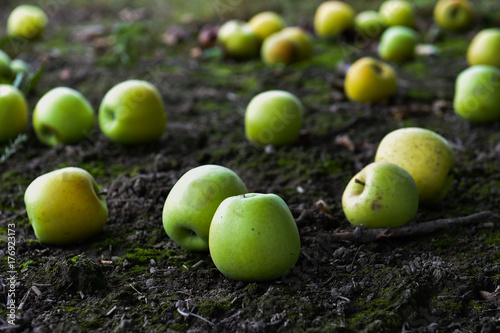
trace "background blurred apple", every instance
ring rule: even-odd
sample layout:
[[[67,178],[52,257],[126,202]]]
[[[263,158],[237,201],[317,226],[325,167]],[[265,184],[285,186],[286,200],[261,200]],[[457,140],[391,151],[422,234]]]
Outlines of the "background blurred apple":
[[[342,201],[343,210],[347,218],[352,225],[357,226],[363,225],[367,228],[391,228],[400,227],[406,224],[414,218],[418,209],[418,191],[416,183],[410,174],[405,170],[396,164],[385,162],[375,162],[368,165],[352,178],[348,184],[343,194]]]
[[[298,27],[284,27],[279,33],[284,36],[290,40],[295,43],[296,49],[296,53],[297,61],[303,61],[307,60],[311,58],[313,54],[312,38],[310,34],[306,31]]]
[[[249,193],[243,195],[235,196],[225,199],[220,205],[215,213],[210,227],[209,240],[210,254],[215,265],[223,274],[232,279],[248,281],[265,281],[279,278],[293,267],[297,261],[300,253],[300,239],[298,229],[294,219],[287,205],[279,196],[272,194]]]
[[[111,140],[117,143],[126,144],[137,144],[151,142],[159,139],[165,131],[167,123],[167,119],[162,98],[159,92],[154,85],[146,81],[140,80],[127,80],[116,85],[107,92],[102,101],[99,110],[98,118],[100,127],[103,133]]]
[[[466,69],[458,75],[456,82],[454,100],[454,107],[455,113],[465,120],[473,122],[488,122],[500,119],[500,69],[496,67],[487,65],[476,65]]]
[[[356,32],[360,33],[367,37],[372,39],[377,37],[381,35],[384,30],[385,30],[386,26],[384,21],[378,12],[373,10],[367,10],[359,13],[355,16],[354,21],[355,28]]]
[[[107,222],[108,210],[105,198],[99,194],[99,189],[92,175],[83,169],[72,167],[68,167],[47,173],[36,178],[28,187],[25,192],[24,198],[27,214],[36,236],[42,243],[58,245],[74,243],[85,239],[99,232]]]
[[[38,139],[43,143],[49,146],[54,146],[58,144],[75,144],[86,138],[95,125],[95,114],[94,110],[90,104],[81,93],[73,89],[66,87],[58,87],[49,91],[39,100],[34,109],[32,122],[35,133]]]
[[[395,71],[387,64],[374,58],[369,57],[365,57],[358,60],[350,66],[346,74],[344,83],[345,87],[345,93],[350,100],[361,102],[376,102],[389,97],[395,94],[397,90],[397,77]]]
[[[467,53],[467,60],[470,66],[477,65],[490,65],[495,66],[500,68],[500,58],[499,54],[500,46],[500,28],[489,28],[480,31],[472,40],[468,48]]]
[[[276,13],[270,11],[266,11],[257,14],[248,21],[248,25],[252,28],[253,32],[263,41],[268,37],[273,34],[281,30],[285,27],[285,23],[282,17]]]
[[[296,61],[298,57],[298,45],[285,35],[279,33],[275,33],[265,39],[262,45],[261,50],[261,58],[264,63],[272,65],[273,64],[281,64],[288,65]]]
[[[387,26],[404,26],[412,28],[415,26],[415,16],[413,6],[409,1],[401,0],[389,0],[382,3],[379,9],[379,12],[383,20]]]
[[[7,21],[7,31],[9,36],[23,38],[23,39],[32,40],[40,38],[47,25],[48,19],[45,13],[40,7],[32,5],[23,4],[15,8],[11,13]]]
[[[326,1],[320,4],[317,9],[314,18],[314,29],[317,36],[325,38],[334,38],[346,30],[354,26],[354,21],[355,11],[350,5],[344,2],[332,0],[333,1]]]
[[[31,69],[29,65],[24,60],[20,59],[16,59],[12,60],[10,65],[12,73],[15,75],[22,73],[26,75],[30,73]]]
[[[261,40],[254,32],[251,26],[247,23],[243,21],[234,19],[226,22],[219,28],[217,40],[226,57],[242,60],[258,57],[261,44]]]
[[[386,29],[382,34],[378,48],[378,53],[381,58],[388,61],[398,62],[410,60],[415,57],[415,49],[419,40],[419,36],[417,32],[411,28],[400,26],[394,26]]]
[[[208,251],[209,247],[208,243],[210,224],[217,208],[224,199],[237,195],[247,193],[247,188],[237,174],[225,167],[216,165],[203,165],[190,170],[183,175],[175,184],[168,195],[163,208],[162,218],[164,228],[169,237],[184,248],[191,251]]]
[[[20,134],[26,132],[28,121],[28,107],[24,96],[18,89],[13,86],[5,84],[0,84],[0,144],[16,138]]]
[[[10,83],[12,79],[13,74],[11,68],[11,59],[8,54],[7,55],[4,51],[0,50],[0,83]]]
[[[259,94],[252,98],[246,109],[245,118],[245,130],[248,140],[254,144],[259,145],[268,145],[279,146],[291,144],[297,141],[302,124],[303,110],[303,106],[299,99],[289,92],[278,90],[271,90]]]
[[[375,162],[384,161],[393,163],[398,165],[405,169],[414,179],[418,187],[420,205],[428,206],[436,204],[442,201],[451,187],[453,179],[453,175],[452,170],[454,166],[455,162],[454,152],[446,139],[434,132],[423,128],[412,127],[395,130],[386,135],[380,143],[375,156]]]
[[[446,30],[457,31],[465,30],[472,27],[475,17],[474,10],[470,2],[466,0],[439,0],[434,7],[434,19],[438,26]]]

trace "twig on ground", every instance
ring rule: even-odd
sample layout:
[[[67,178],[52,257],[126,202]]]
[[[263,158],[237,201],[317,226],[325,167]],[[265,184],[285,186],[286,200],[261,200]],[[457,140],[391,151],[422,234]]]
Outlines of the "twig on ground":
[[[367,229],[364,227],[358,227],[353,231],[329,234],[324,232],[321,236],[331,241],[340,240],[345,240],[363,243],[369,243],[382,238],[389,238],[415,236],[427,234],[440,230],[452,225],[455,226],[462,226],[483,220],[499,216],[488,211],[482,212],[462,217],[440,219],[411,225],[398,228],[372,229]]]
[[[185,309],[183,309],[177,308],[177,311],[182,315],[186,317],[191,316],[193,316],[206,322],[212,326],[214,326],[214,323],[205,318],[201,316],[188,311]]]

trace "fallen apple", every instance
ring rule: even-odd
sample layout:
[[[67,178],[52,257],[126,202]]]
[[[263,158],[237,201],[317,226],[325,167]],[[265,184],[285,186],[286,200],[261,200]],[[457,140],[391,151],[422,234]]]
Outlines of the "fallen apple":
[[[208,251],[210,223],[217,208],[224,199],[247,192],[247,188],[237,174],[225,167],[216,165],[203,165],[190,170],[183,175],[175,184],[168,195],[163,208],[162,220],[165,231],[170,238],[186,249],[192,251]]]
[[[491,65],[500,68],[500,58],[498,55],[498,50],[500,50],[500,28],[487,28],[489,29],[484,29],[478,32],[472,40],[468,48],[467,53],[467,59],[468,63],[472,66],[477,65]]]
[[[28,108],[26,100],[23,94],[18,89],[13,86],[5,84],[0,84],[0,144],[16,138],[20,134],[26,132],[28,123]]]
[[[367,228],[391,228],[400,227],[406,224],[414,218],[418,209],[419,198],[417,186],[411,175],[404,169],[396,164],[385,162],[375,162],[368,165],[352,178],[348,184],[343,194],[342,201],[342,206],[346,217],[352,225],[357,226],[363,225]]]
[[[361,12],[356,15],[354,19],[355,31],[371,39],[379,37],[385,29],[386,27],[385,23],[381,16],[377,11],[371,10],[367,10]]]
[[[327,38],[334,38],[336,37],[346,30],[352,28],[354,25],[355,10],[348,4],[341,1],[332,0],[330,1],[326,1],[322,3],[317,7],[314,18],[314,31],[318,37]]]
[[[49,91],[38,101],[33,112],[32,122],[35,133],[39,141],[49,146],[54,146],[58,144],[76,144],[86,138],[95,125],[95,114],[94,110],[90,104],[81,93],[73,89],[66,87],[58,87]]]
[[[249,59],[258,57],[261,44],[261,40],[254,32],[249,24],[243,21],[233,19],[235,20],[230,20],[223,24],[218,31],[217,41],[223,52],[226,57],[241,60]]]
[[[288,65],[296,61],[298,57],[298,46],[291,39],[286,36],[279,33],[275,33],[265,39],[262,45],[261,50],[261,58],[263,62],[270,65],[277,64],[281,64]]]
[[[300,239],[298,229],[294,219],[287,205],[279,196],[272,194],[247,193],[243,195],[235,196],[225,199],[220,205],[214,215],[210,226],[209,239],[210,254],[215,265],[221,273],[232,279],[247,281],[265,281],[277,279],[295,266],[300,253]]]
[[[7,22],[7,32],[9,36],[21,38],[29,40],[34,40],[41,37],[46,27],[48,19],[44,11],[40,7],[32,5],[23,4],[16,7],[9,16]]]
[[[397,90],[397,77],[395,72],[390,65],[371,57],[365,57],[358,60],[350,66],[346,74],[344,83],[345,87],[345,93],[350,100],[360,102],[376,102],[387,98],[395,94]]]
[[[455,162],[454,152],[447,140],[433,131],[427,129],[415,127],[409,127],[395,130],[386,135],[380,143],[376,153],[375,160],[377,162],[381,161],[390,162],[398,165],[405,169],[414,179],[418,188],[420,205],[425,206],[434,205],[442,201],[450,189],[453,181],[453,169]]]
[[[312,57],[313,53],[312,39],[310,34],[306,31],[298,27],[286,27],[279,31],[280,35],[284,36],[290,40],[295,43],[296,49],[296,55],[297,61],[304,61],[309,59]]]
[[[96,234],[105,226],[108,216],[108,210],[105,198],[99,194],[99,188],[92,175],[83,169],[74,167],[68,167],[44,174],[35,179],[28,187],[25,192],[24,198],[27,214],[36,236],[43,243],[55,245],[60,245],[78,242]]]
[[[453,102],[455,113],[463,119],[472,122],[488,122],[500,119],[500,68],[488,65],[475,65],[466,69],[459,74],[456,80],[455,93]]]
[[[383,33],[381,37],[378,49],[378,53],[381,58],[388,61],[399,62],[410,60],[415,57],[415,49],[419,40],[419,36],[417,32],[411,28],[400,26],[394,26],[386,29]]]
[[[273,34],[281,30],[285,27],[285,23],[282,17],[276,13],[270,11],[266,11],[257,14],[251,18],[248,22],[254,33],[263,41],[268,37]]]
[[[404,26],[412,28],[415,26],[415,16],[413,6],[409,1],[401,0],[387,0],[381,4],[379,9],[379,13],[387,26]]]
[[[245,116],[245,128],[246,136],[251,143],[258,145],[266,145],[281,146],[295,143],[298,139],[302,124],[303,110],[303,106],[299,99],[289,92],[278,90],[271,90],[259,94],[252,98],[246,109]]]
[[[466,30],[472,27],[474,22],[475,16],[474,10],[470,2],[466,0],[440,0],[435,4],[433,15],[434,15],[434,19],[437,25],[446,30],[455,31],[461,31]]]
[[[167,118],[162,98],[159,92],[155,86],[147,81],[139,80],[127,80],[116,85],[107,92],[102,101],[99,108],[98,121],[102,132],[112,141],[123,144],[137,144],[151,142],[159,139],[165,131],[167,123]]]

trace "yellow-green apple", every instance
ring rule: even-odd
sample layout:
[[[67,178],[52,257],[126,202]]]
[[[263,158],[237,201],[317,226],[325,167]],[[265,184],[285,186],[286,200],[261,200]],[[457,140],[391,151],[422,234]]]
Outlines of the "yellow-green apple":
[[[499,55],[500,45],[500,28],[488,28],[482,30],[475,35],[470,44],[467,51],[467,60],[470,65],[492,65],[500,68],[500,59]]]
[[[16,75],[20,73],[29,74],[31,69],[30,68],[30,67],[24,60],[20,59],[16,59],[12,60],[10,65],[12,73]]]
[[[419,36],[417,32],[411,28],[400,26],[393,26],[386,29],[382,34],[378,48],[378,53],[381,58],[388,61],[399,62],[410,60],[415,56],[415,48],[419,40]]]
[[[92,175],[85,170],[75,167],[67,167],[44,174],[35,179],[28,187],[25,192],[24,198],[27,214],[36,236],[43,243],[55,245],[60,245],[78,242],[96,234],[105,226],[108,216],[108,210],[105,197],[100,194],[98,185]]]
[[[0,82],[5,80],[7,84],[11,81],[12,77],[11,63],[11,59],[8,54],[1,50],[0,51]]]
[[[264,63],[272,65],[273,64],[281,64],[288,65],[296,61],[298,57],[298,45],[286,36],[278,32],[268,37],[263,41],[261,49],[261,58]]]
[[[33,112],[32,122],[35,133],[39,141],[49,146],[54,146],[58,144],[76,144],[85,139],[95,126],[95,112],[92,106],[81,93],[71,88],[65,87],[56,87],[47,92],[37,103]]]
[[[40,38],[46,27],[48,19],[44,11],[40,7],[32,5],[23,4],[16,7],[9,16],[7,22],[7,32],[9,36],[23,38],[23,39],[32,40]]]
[[[355,10],[348,4],[344,2],[332,0],[333,1],[325,1],[318,6],[316,10],[313,23],[315,32],[318,37],[327,38],[334,38],[346,30],[352,28],[354,25]]]
[[[265,281],[277,279],[292,268],[297,262],[300,252],[300,239],[296,223],[287,205],[279,196],[272,194],[249,193],[243,195],[235,196],[225,199],[220,205],[215,213],[210,227],[209,240],[210,254],[215,265],[221,273],[232,279],[247,281]]]
[[[263,41],[269,36],[281,30],[285,27],[285,23],[282,17],[276,13],[270,11],[266,11],[257,14],[251,18],[248,22],[254,33]]]
[[[411,175],[403,168],[395,164],[387,162],[373,162],[365,167],[351,179],[344,191],[342,198],[342,205],[344,213],[346,217],[352,225],[357,226],[363,225],[367,228],[391,228],[400,227],[406,224],[414,218],[417,212],[419,204],[419,196],[417,186]]]
[[[361,102],[376,102],[387,98],[395,94],[397,90],[397,77],[395,72],[391,66],[384,62],[371,57],[363,57],[351,65],[347,71],[344,83],[345,87],[345,93],[350,100]]]
[[[261,40],[254,32],[248,23],[240,20],[233,19],[228,21],[222,25],[218,31],[217,40],[226,57],[241,60],[254,58],[258,56],[261,44]]]
[[[404,26],[413,28],[415,25],[415,17],[414,10],[412,5],[409,1],[401,0],[387,0],[380,5],[379,12],[383,20],[387,26]]]
[[[246,109],[245,116],[245,130],[247,139],[254,144],[259,145],[266,145],[281,146],[295,143],[298,139],[302,125],[303,111],[303,106],[300,100],[295,96],[288,92],[280,90],[271,90],[258,94],[252,98]]]
[[[354,21],[355,28],[356,32],[360,33],[365,36],[369,38],[375,38],[381,35],[384,30],[386,26],[384,21],[378,12],[373,10],[367,10],[359,13],[355,16]]]
[[[155,86],[147,81],[139,80],[128,80],[120,83],[111,88],[106,94],[100,104],[98,118],[101,131],[111,140],[117,143],[126,144],[137,144],[151,142],[159,139],[165,131],[167,123],[167,118],[162,98],[159,92]]]
[[[454,153],[448,141],[440,135],[431,130],[415,127],[409,127],[395,130],[386,135],[380,143],[376,153],[375,162],[383,161],[390,162],[398,165],[405,169],[415,180],[419,194],[419,205],[426,206],[434,205],[442,201],[448,192],[453,182],[453,174],[452,170],[455,163]]]
[[[500,119],[500,69],[496,67],[488,65],[475,65],[466,69],[459,74],[456,81],[454,100],[454,107],[455,113],[465,120],[472,122],[488,122]]]
[[[296,47],[296,51],[297,61],[303,61],[307,60],[311,58],[313,54],[312,39],[310,34],[306,31],[298,27],[284,27],[279,33],[294,42]]]
[[[174,185],[168,195],[163,208],[162,218],[164,229],[169,237],[184,248],[191,251],[209,251],[209,234],[210,224],[217,208],[223,200],[229,197],[247,193],[246,186],[236,173],[225,167],[217,165],[204,165],[192,169],[185,173]]]
[[[461,31],[472,27],[475,17],[474,9],[469,1],[465,0],[439,0],[434,7],[434,19],[437,25],[446,30],[455,31]]]
[[[5,84],[0,84],[0,144],[16,138],[20,134],[26,132],[28,121],[28,110],[27,103],[23,94],[18,89],[13,86]]]

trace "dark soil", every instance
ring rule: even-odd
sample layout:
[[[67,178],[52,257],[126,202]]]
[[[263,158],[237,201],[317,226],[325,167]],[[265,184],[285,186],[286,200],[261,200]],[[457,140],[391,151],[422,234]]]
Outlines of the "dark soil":
[[[25,332],[129,332],[196,331],[455,332],[500,332],[499,296],[493,292],[500,286],[500,228],[496,217],[419,236],[396,238],[384,237],[369,243],[336,239],[333,234],[354,230],[343,215],[340,199],[346,185],[353,175],[373,160],[378,143],[388,132],[401,127],[418,126],[434,130],[450,141],[457,159],[454,184],[446,199],[434,208],[421,208],[411,226],[434,219],[460,217],[483,211],[498,213],[500,190],[500,122],[474,126],[457,118],[452,109],[455,76],[467,66],[464,55],[471,37],[497,13],[490,10],[475,31],[463,34],[431,33],[426,34],[442,51],[440,56],[420,56],[407,64],[394,64],[399,76],[398,95],[382,103],[367,105],[348,102],[342,90],[345,65],[363,55],[374,55],[375,43],[363,43],[350,34],[337,42],[315,41],[315,56],[311,61],[286,67],[267,67],[258,60],[239,62],[222,59],[218,49],[207,49],[196,58],[197,33],[205,24],[220,25],[222,17],[199,21],[184,17],[184,24],[168,25],[153,8],[140,9],[131,1],[57,3],[51,18],[51,27],[42,41],[31,43],[4,43],[4,49],[14,57],[25,59],[36,69],[45,61],[45,73],[35,89],[27,97],[31,110],[45,92],[56,86],[69,86],[82,92],[96,109],[107,90],[124,79],[145,79],[156,85],[163,96],[169,121],[166,134],[156,143],[132,147],[113,144],[97,130],[79,145],[50,148],[39,143],[30,127],[28,137],[0,167],[0,285],[0,331]],[[162,227],[161,214],[164,202],[175,181],[191,168],[210,163],[229,167],[241,177],[251,192],[276,193],[286,201],[298,223],[302,242],[301,255],[296,267],[279,280],[265,283],[238,282],[222,276],[206,253],[188,253],[169,239]],[[109,220],[101,233],[83,243],[65,247],[48,246],[37,241],[27,218],[23,200],[25,188],[39,175],[68,165],[87,169],[108,192]],[[245,106],[256,93],[272,89],[286,90],[298,96],[306,107],[304,129],[298,144],[281,148],[256,148],[245,140],[243,122]],[[14,282],[15,326],[10,326],[7,305],[11,282]],[[295,22],[309,27],[315,4]],[[3,23],[16,2],[7,0],[0,10]],[[420,31],[436,31],[429,19],[421,19]],[[8,236],[15,235],[15,254],[9,259]],[[420,13],[424,18],[431,10],[423,5]]]

